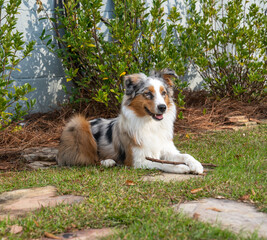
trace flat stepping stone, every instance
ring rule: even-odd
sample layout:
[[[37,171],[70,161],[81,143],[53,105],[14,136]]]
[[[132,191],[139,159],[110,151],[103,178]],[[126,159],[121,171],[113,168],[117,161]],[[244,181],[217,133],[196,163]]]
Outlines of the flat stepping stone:
[[[246,236],[248,236],[255,231],[257,231],[258,235],[262,237],[267,238],[267,214],[258,211],[252,206],[248,204],[229,200],[208,198],[197,201],[193,201],[174,206],[174,210],[177,212],[182,212],[186,214],[195,219],[205,222],[211,223],[212,225],[216,225],[224,229],[227,229],[236,233],[242,233]]]
[[[232,124],[236,126],[240,126],[253,127],[258,125],[256,124],[261,124],[264,122],[254,119],[254,121],[249,120],[246,116],[242,115],[238,115],[240,116],[230,116],[225,118],[227,119],[225,119],[227,122]],[[229,127],[233,127],[235,126],[231,126]]]
[[[222,130],[231,130],[235,131],[244,130],[251,129],[258,126],[257,123],[251,122],[249,122],[244,125],[246,126],[238,126],[232,125],[226,126],[226,125],[221,127],[218,129],[219,131]]]
[[[47,240],[56,239],[55,237],[57,237],[57,239],[62,239],[75,240],[95,240],[112,235],[115,233],[115,230],[111,228],[103,228],[101,229],[87,229],[79,231],[67,233],[65,233],[58,235],[52,238],[42,238],[42,240]]]
[[[29,168],[37,170],[38,169],[43,169],[48,168],[52,166],[57,165],[56,161],[56,157],[58,152],[58,149],[53,147],[31,147],[33,148],[28,148],[23,151],[21,155],[27,161],[27,165]]]
[[[39,161],[48,161],[55,162],[58,151],[58,149],[53,147],[31,147],[33,148],[29,148],[25,149],[22,153],[22,157],[28,162]]]
[[[203,175],[199,175],[185,174],[179,174],[165,173],[161,173],[161,174],[153,176],[145,176],[141,179],[144,181],[161,181],[165,182],[178,181],[184,181],[193,178],[198,178],[203,177]]]
[[[242,115],[237,115],[239,116],[230,116],[226,117],[226,121],[239,125],[238,124],[246,123],[250,121],[249,120],[246,116]]]
[[[45,187],[16,190],[0,194],[0,220],[6,219],[8,217],[12,219],[21,216],[25,215],[27,213],[47,206],[52,207],[62,203],[66,204],[70,204],[83,201],[84,197],[79,196],[69,195],[57,196],[57,191],[55,187],[51,186],[47,186]]]
[[[57,165],[57,163],[56,162],[46,161],[36,161],[32,162],[26,165],[29,167],[29,168],[37,170],[40,169],[45,169],[50,167],[53,166]]]

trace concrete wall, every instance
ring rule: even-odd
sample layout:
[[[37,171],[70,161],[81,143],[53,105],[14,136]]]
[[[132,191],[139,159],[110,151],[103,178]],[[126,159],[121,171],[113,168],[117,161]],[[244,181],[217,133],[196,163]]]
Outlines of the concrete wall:
[[[66,97],[61,84],[66,83],[64,76],[65,76],[61,62],[54,54],[49,51],[39,38],[43,29],[49,30],[51,26],[49,22],[45,20],[41,21],[38,20],[42,14],[37,15],[37,9],[38,7],[35,0],[23,0],[20,9],[20,13],[18,16],[17,30],[24,34],[24,41],[28,42],[34,40],[36,41],[36,45],[31,57],[28,57],[21,61],[18,67],[22,72],[13,71],[11,77],[15,80],[17,85],[21,85],[25,83],[30,83],[32,87],[36,88],[35,91],[27,95],[28,98],[36,98],[36,104],[34,107],[33,112],[45,112],[56,108],[58,103],[62,103]],[[48,14],[52,16],[54,7],[54,1],[50,0],[44,0],[44,5],[46,9],[49,9]]]

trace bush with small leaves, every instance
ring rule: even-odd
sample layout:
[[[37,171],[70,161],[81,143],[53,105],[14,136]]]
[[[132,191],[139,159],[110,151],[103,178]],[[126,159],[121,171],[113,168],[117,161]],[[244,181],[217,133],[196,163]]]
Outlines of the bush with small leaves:
[[[186,26],[181,29],[177,29],[180,34],[179,37],[182,46],[181,53],[184,58],[188,58],[190,62],[194,65],[204,80],[206,88],[214,95],[218,97],[229,97],[245,101],[260,101],[266,96],[267,86],[267,18],[265,10],[262,6],[266,6],[267,0],[259,1],[260,6],[247,0],[186,0],[188,7],[188,13],[186,22]]]
[[[17,21],[16,15],[18,14],[18,9],[21,3],[21,0],[10,0],[8,1],[0,0],[0,130],[5,128],[10,125],[13,121],[17,121],[22,119],[22,118],[34,104],[36,100],[28,100],[25,95],[34,90],[31,88],[30,84],[27,83],[22,86],[16,86],[12,83],[15,81],[11,79],[11,75],[12,71],[21,71],[17,67],[20,61],[29,56],[32,50],[35,43],[34,40],[25,46],[24,45],[23,37],[21,32],[16,31],[15,28]],[[21,103],[26,102],[26,106],[24,109]],[[19,57],[19,53],[23,53],[21,57]]]
[[[63,2],[65,8],[56,8],[56,18],[46,17],[50,19],[56,34],[56,38],[59,48],[54,45],[52,40],[53,36],[47,34],[44,29],[40,38],[44,41],[47,41],[47,46],[61,58],[66,70],[66,75],[67,81],[73,81],[75,85],[73,93],[71,97],[72,102],[91,101],[101,102],[107,106],[117,106],[118,109],[123,95],[123,76],[126,74],[142,72],[148,74],[151,69],[157,69],[170,68],[176,71],[177,75],[183,75],[186,69],[185,65],[179,51],[180,46],[176,38],[174,29],[175,23],[165,18],[163,4],[167,0],[154,0],[150,10],[145,6],[145,2],[141,0],[124,1],[114,0],[114,5],[113,18],[109,19],[105,19],[101,14],[102,0],[69,0]],[[186,84],[177,79],[176,86],[180,90],[184,88]],[[177,21],[180,17],[178,13],[174,13],[171,19]],[[178,94],[180,106],[184,104],[182,94]],[[40,11],[43,9],[42,2],[38,0]],[[108,34],[103,33],[104,28],[108,29]],[[62,29],[64,33],[62,36]]]

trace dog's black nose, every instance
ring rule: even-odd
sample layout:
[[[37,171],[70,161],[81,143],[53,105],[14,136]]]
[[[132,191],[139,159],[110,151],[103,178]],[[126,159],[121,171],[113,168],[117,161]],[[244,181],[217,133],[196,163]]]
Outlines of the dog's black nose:
[[[164,113],[166,110],[166,105],[165,104],[162,104],[158,105],[158,110],[162,113]]]

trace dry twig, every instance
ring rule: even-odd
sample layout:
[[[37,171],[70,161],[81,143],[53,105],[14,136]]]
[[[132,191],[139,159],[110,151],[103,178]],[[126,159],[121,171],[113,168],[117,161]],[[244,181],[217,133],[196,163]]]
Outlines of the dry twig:
[[[156,159],[148,157],[145,158],[148,160],[154,162],[156,162],[164,164],[170,164],[175,165],[186,164],[183,162],[177,162],[164,160]],[[200,163],[204,166],[209,167],[217,167],[217,165],[210,163]]]
[[[152,158],[148,157],[145,158],[148,160],[154,162],[156,162],[164,164],[170,164],[175,165],[186,164],[183,162],[179,162],[169,161],[157,159]]]

